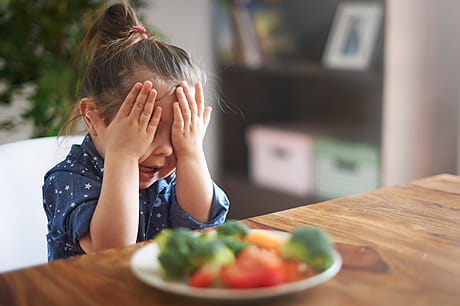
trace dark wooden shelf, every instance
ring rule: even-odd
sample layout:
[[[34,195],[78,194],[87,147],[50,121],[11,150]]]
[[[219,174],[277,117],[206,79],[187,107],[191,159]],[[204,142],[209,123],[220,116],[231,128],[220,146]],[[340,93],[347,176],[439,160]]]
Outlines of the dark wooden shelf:
[[[382,112],[382,98],[383,84],[381,74],[373,72],[359,72],[333,71],[314,64],[310,63],[303,67],[286,65],[279,69],[272,66],[258,69],[251,69],[237,66],[223,70],[222,83],[223,98],[229,109],[225,108],[222,117],[222,164],[224,172],[235,172],[248,176],[247,165],[248,148],[246,140],[246,129],[253,124],[264,124],[295,123],[337,128],[345,130],[351,127],[363,131],[367,139],[369,135],[375,135],[373,142],[380,143]]]
[[[369,143],[378,149],[381,143],[382,131],[384,59],[384,25],[381,26],[372,57],[366,70],[358,70],[332,69],[323,65],[322,59],[336,10],[342,0],[309,1],[280,1],[278,8],[281,12],[285,22],[285,30],[288,31],[296,49],[292,54],[268,57],[263,65],[255,68],[244,66],[241,62],[228,66],[229,61],[221,62],[219,67],[220,93],[222,100],[222,111],[220,124],[221,180],[217,182],[225,189],[232,203],[228,218],[240,219],[321,201],[313,195],[307,198],[301,198],[255,185],[249,179],[249,157],[251,148],[247,138],[247,130],[254,125],[285,126],[294,125],[310,136],[339,139],[345,138],[349,141]],[[375,0],[384,6],[385,0]]]
[[[226,174],[224,178],[217,182],[226,192],[231,202],[231,205],[228,217],[230,219],[241,219],[269,213],[305,205],[319,202],[321,200],[312,195],[304,198],[272,190],[258,186],[242,175],[236,174]]]

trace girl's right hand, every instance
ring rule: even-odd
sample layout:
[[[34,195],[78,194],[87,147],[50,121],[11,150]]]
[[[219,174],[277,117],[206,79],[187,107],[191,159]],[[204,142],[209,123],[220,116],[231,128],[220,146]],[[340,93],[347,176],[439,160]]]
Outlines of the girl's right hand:
[[[143,83],[136,83],[131,90],[125,99],[115,117],[108,125],[95,113],[89,112],[87,114],[96,132],[97,143],[99,144],[100,154],[105,158],[108,152],[112,155],[116,154],[121,158],[130,158],[138,160],[147,150],[154,138],[161,116],[161,108],[154,106],[157,93],[150,81],[146,81]]]

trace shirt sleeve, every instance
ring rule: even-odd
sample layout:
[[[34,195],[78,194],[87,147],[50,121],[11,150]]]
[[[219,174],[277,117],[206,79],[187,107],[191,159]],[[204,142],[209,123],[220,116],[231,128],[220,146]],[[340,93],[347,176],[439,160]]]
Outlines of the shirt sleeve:
[[[82,251],[78,242],[82,235],[88,231],[90,222],[97,203],[101,187],[101,182],[97,180],[76,173],[75,172],[56,172],[46,180],[43,188],[44,204],[48,220],[49,237],[59,243],[64,243],[71,247],[75,248]]]
[[[172,228],[180,227],[184,227],[192,229],[197,229],[209,227],[221,224],[224,222],[227,215],[230,203],[226,194],[220,187],[213,183],[213,201],[212,203],[209,221],[207,223],[203,223],[199,222],[182,209],[182,208],[178,203],[174,192],[170,200],[170,223]]]

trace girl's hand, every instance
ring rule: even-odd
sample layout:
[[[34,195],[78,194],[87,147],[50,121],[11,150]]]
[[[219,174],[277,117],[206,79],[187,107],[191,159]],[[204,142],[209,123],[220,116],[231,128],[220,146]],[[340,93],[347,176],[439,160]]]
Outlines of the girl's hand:
[[[204,107],[204,100],[203,89],[201,83],[195,83],[193,91],[185,82],[181,82],[176,91],[178,102],[173,103],[174,120],[172,126],[172,143],[176,157],[179,159],[195,159],[203,154],[203,141],[207,127],[209,123],[212,109],[209,107]]]
[[[109,152],[111,154],[118,154],[124,158],[132,158],[138,160],[146,152],[154,137],[159,123],[162,111],[160,107],[154,107],[157,91],[153,89],[150,80],[143,83],[136,83],[128,94],[115,117],[107,126],[97,115],[90,113],[87,114],[96,131],[100,141],[103,157]]]
[[[211,107],[204,107],[204,97],[201,83],[196,83],[192,89],[186,83],[182,82],[176,90],[176,94],[179,101],[173,103],[174,118],[171,131],[172,145],[177,159],[176,174],[176,198],[180,206],[191,216],[199,222],[204,223],[208,221],[212,203],[213,193],[213,185],[206,161],[203,149],[203,140],[211,115]]]

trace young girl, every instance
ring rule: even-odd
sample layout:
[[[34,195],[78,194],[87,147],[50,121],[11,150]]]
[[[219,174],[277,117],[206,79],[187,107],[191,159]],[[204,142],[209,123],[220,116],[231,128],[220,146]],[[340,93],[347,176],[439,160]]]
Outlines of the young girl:
[[[95,48],[82,84],[78,107],[88,132],[81,145],[74,145],[66,159],[46,173],[43,189],[44,205],[48,220],[48,238],[49,260],[67,257],[132,244],[152,238],[163,229],[169,227],[186,227],[194,229],[213,226],[224,222],[229,206],[228,196],[211,180],[202,146],[203,139],[210,119],[211,108],[204,106],[203,89],[201,83],[202,75],[184,50],[152,38],[139,23],[131,7],[125,4],[114,4],[106,9],[89,31],[83,42],[88,49]]]

